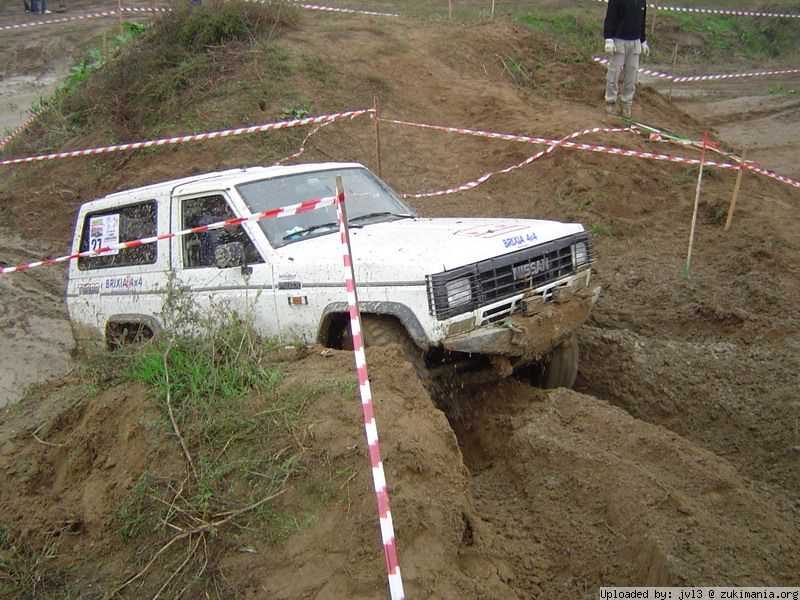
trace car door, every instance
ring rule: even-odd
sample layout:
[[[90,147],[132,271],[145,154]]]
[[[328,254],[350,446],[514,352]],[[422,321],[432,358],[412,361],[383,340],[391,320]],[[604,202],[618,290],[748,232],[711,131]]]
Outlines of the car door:
[[[233,313],[251,322],[261,336],[272,338],[278,336],[279,328],[275,314],[272,268],[253,241],[253,223],[245,223],[236,226],[186,234],[172,238],[172,257],[179,300],[172,303],[177,310],[174,316],[177,325],[199,330],[211,320],[217,320]],[[172,197],[172,222],[174,231],[191,229],[237,217],[227,194],[223,191]],[[186,300],[189,306],[181,311],[181,302]]]

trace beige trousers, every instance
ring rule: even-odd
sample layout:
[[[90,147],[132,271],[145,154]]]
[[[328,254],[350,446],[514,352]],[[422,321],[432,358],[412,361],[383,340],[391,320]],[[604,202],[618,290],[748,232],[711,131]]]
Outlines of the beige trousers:
[[[607,103],[614,103],[618,98],[622,103],[631,104],[633,99],[638,78],[638,68],[641,51],[641,42],[637,40],[625,40],[614,38],[615,52],[610,58],[608,66],[605,99]],[[620,76],[623,80],[620,91]]]

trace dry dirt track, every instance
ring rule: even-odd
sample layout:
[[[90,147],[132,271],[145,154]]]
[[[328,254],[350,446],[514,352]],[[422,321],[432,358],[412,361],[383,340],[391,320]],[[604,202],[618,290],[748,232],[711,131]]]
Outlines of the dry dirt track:
[[[382,428],[404,572],[415,597],[478,598],[581,597],[603,583],[664,584],[798,585],[799,431],[800,320],[794,303],[800,290],[797,230],[798,192],[761,179],[746,181],[733,235],[720,232],[719,211],[727,201],[731,178],[712,176],[702,203],[698,250],[690,278],[681,274],[696,171],[563,153],[533,170],[497,180],[475,193],[417,206],[425,214],[505,214],[573,219],[600,224],[598,276],[605,289],[600,305],[581,335],[583,359],[577,391],[539,392],[512,380],[444,401],[448,422],[419,386],[411,385],[392,351],[375,350],[369,358],[377,396],[385,398],[378,421],[399,426]],[[518,30],[499,26],[450,27],[412,22],[375,26],[370,20],[310,19],[301,46],[364,70],[362,82],[381,81],[386,113],[440,123],[555,136],[597,124],[596,88],[549,98],[521,94],[505,79],[493,49],[534,43]],[[85,533],[71,540],[76,554],[112,544],[102,526],[132,476],[115,458],[128,415],[148,409],[146,393],[135,389],[91,399],[77,422],[54,385],[51,408],[43,406],[6,426],[0,439],[0,464],[6,482],[25,481],[19,493],[0,493],[0,507],[31,529],[61,517],[64,506],[76,506],[85,522]],[[384,598],[379,553],[344,579],[340,571],[362,557],[352,548],[374,541],[372,500],[365,471],[354,482],[355,535],[341,536],[341,526],[354,518],[339,505],[312,533],[302,535],[287,549],[262,550],[262,568],[254,570],[240,554],[227,557],[228,576],[239,577],[251,598],[266,590],[282,597]],[[4,324],[0,342],[5,394],[41,377],[36,361],[56,372],[69,369],[69,341],[61,295],[63,280],[60,269],[39,270],[0,279]],[[680,99],[682,114],[652,90],[643,90],[638,119],[695,135],[710,126],[726,147],[737,149],[754,137],[768,142],[757,149],[760,162],[785,174],[800,176],[793,161],[777,165],[796,150],[799,107],[793,97],[761,96],[755,116],[749,98]],[[520,160],[529,150],[432,137],[404,131],[387,138],[386,178],[398,190],[436,189]],[[64,236],[19,236],[4,222],[0,259],[11,264],[66,251]],[[333,454],[360,443],[355,403],[342,414],[322,406],[317,442]],[[63,443],[92,436],[98,469],[88,459],[75,464],[14,433],[47,422],[48,440]],[[309,355],[297,369],[323,378],[348,367],[352,358],[339,352],[332,359]],[[36,204],[24,226],[38,230],[54,216]],[[133,465],[144,461],[146,443],[131,435],[129,453]],[[766,129],[762,135],[742,126],[756,116]],[[572,78],[567,66],[551,75],[556,81]],[[347,49],[333,43],[341,32],[349,32]],[[606,140],[621,146],[634,143],[629,137]],[[109,561],[111,577],[126,572]],[[36,457],[11,468],[16,456]],[[23,203],[18,194],[6,199],[17,208]],[[318,142],[329,153],[333,142],[324,138]]]

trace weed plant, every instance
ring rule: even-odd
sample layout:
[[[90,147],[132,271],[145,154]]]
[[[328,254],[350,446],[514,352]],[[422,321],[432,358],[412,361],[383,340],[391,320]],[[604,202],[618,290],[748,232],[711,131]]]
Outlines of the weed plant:
[[[220,306],[189,328],[189,321],[196,321],[201,313],[177,292],[170,297],[173,307],[169,310],[180,333],[161,334],[134,349],[119,350],[127,355],[126,378],[146,384],[162,409],[164,425],[178,443],[185,460],[187,475],[182,479],[174,479],[157,472],[144,473],[117,508],[117,527],[121,541],[155,557],[158,553],[160,565],[178,574],[167,586],[174,592],[185,587],[198,597],[221,583],[213,577],[213,559],[217,551],[246,529],[256,528],[264,544],[281,540],[298,528],[310,526],[316,521],[314,506],[284,506],[275,499],[286,491],[289,482],[307,473],[309,457],[302,442],[301,423],[306,409],[324,389],[312,385],[284,385],[286,348],[257,337],[250,323]],[[145,579],[152,563],[141,564],[140,576]],[[177,540],[180,544],[182,551],[173,553],[170,547]],[[190,548],[190,559],[186,559],[184,539]],[[193,577],[199,569],[206,577]],[[135,581],[134,577],[118,589]]]

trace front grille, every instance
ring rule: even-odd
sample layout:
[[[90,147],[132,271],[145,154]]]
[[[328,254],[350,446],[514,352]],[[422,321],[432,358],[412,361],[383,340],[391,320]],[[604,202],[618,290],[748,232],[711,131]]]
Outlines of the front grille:
[[[572,245],[583,240],[587,246],[587,259],[591,258],[588,233],[582,232],[573,235],[512,253],[427,276],[430,313],[441,320],[517,295],[527,290],[541,287],[574,273]],[[472,293],[469,301],[453,307],[448,304],[447,284],[466,277],[470,281]]]

